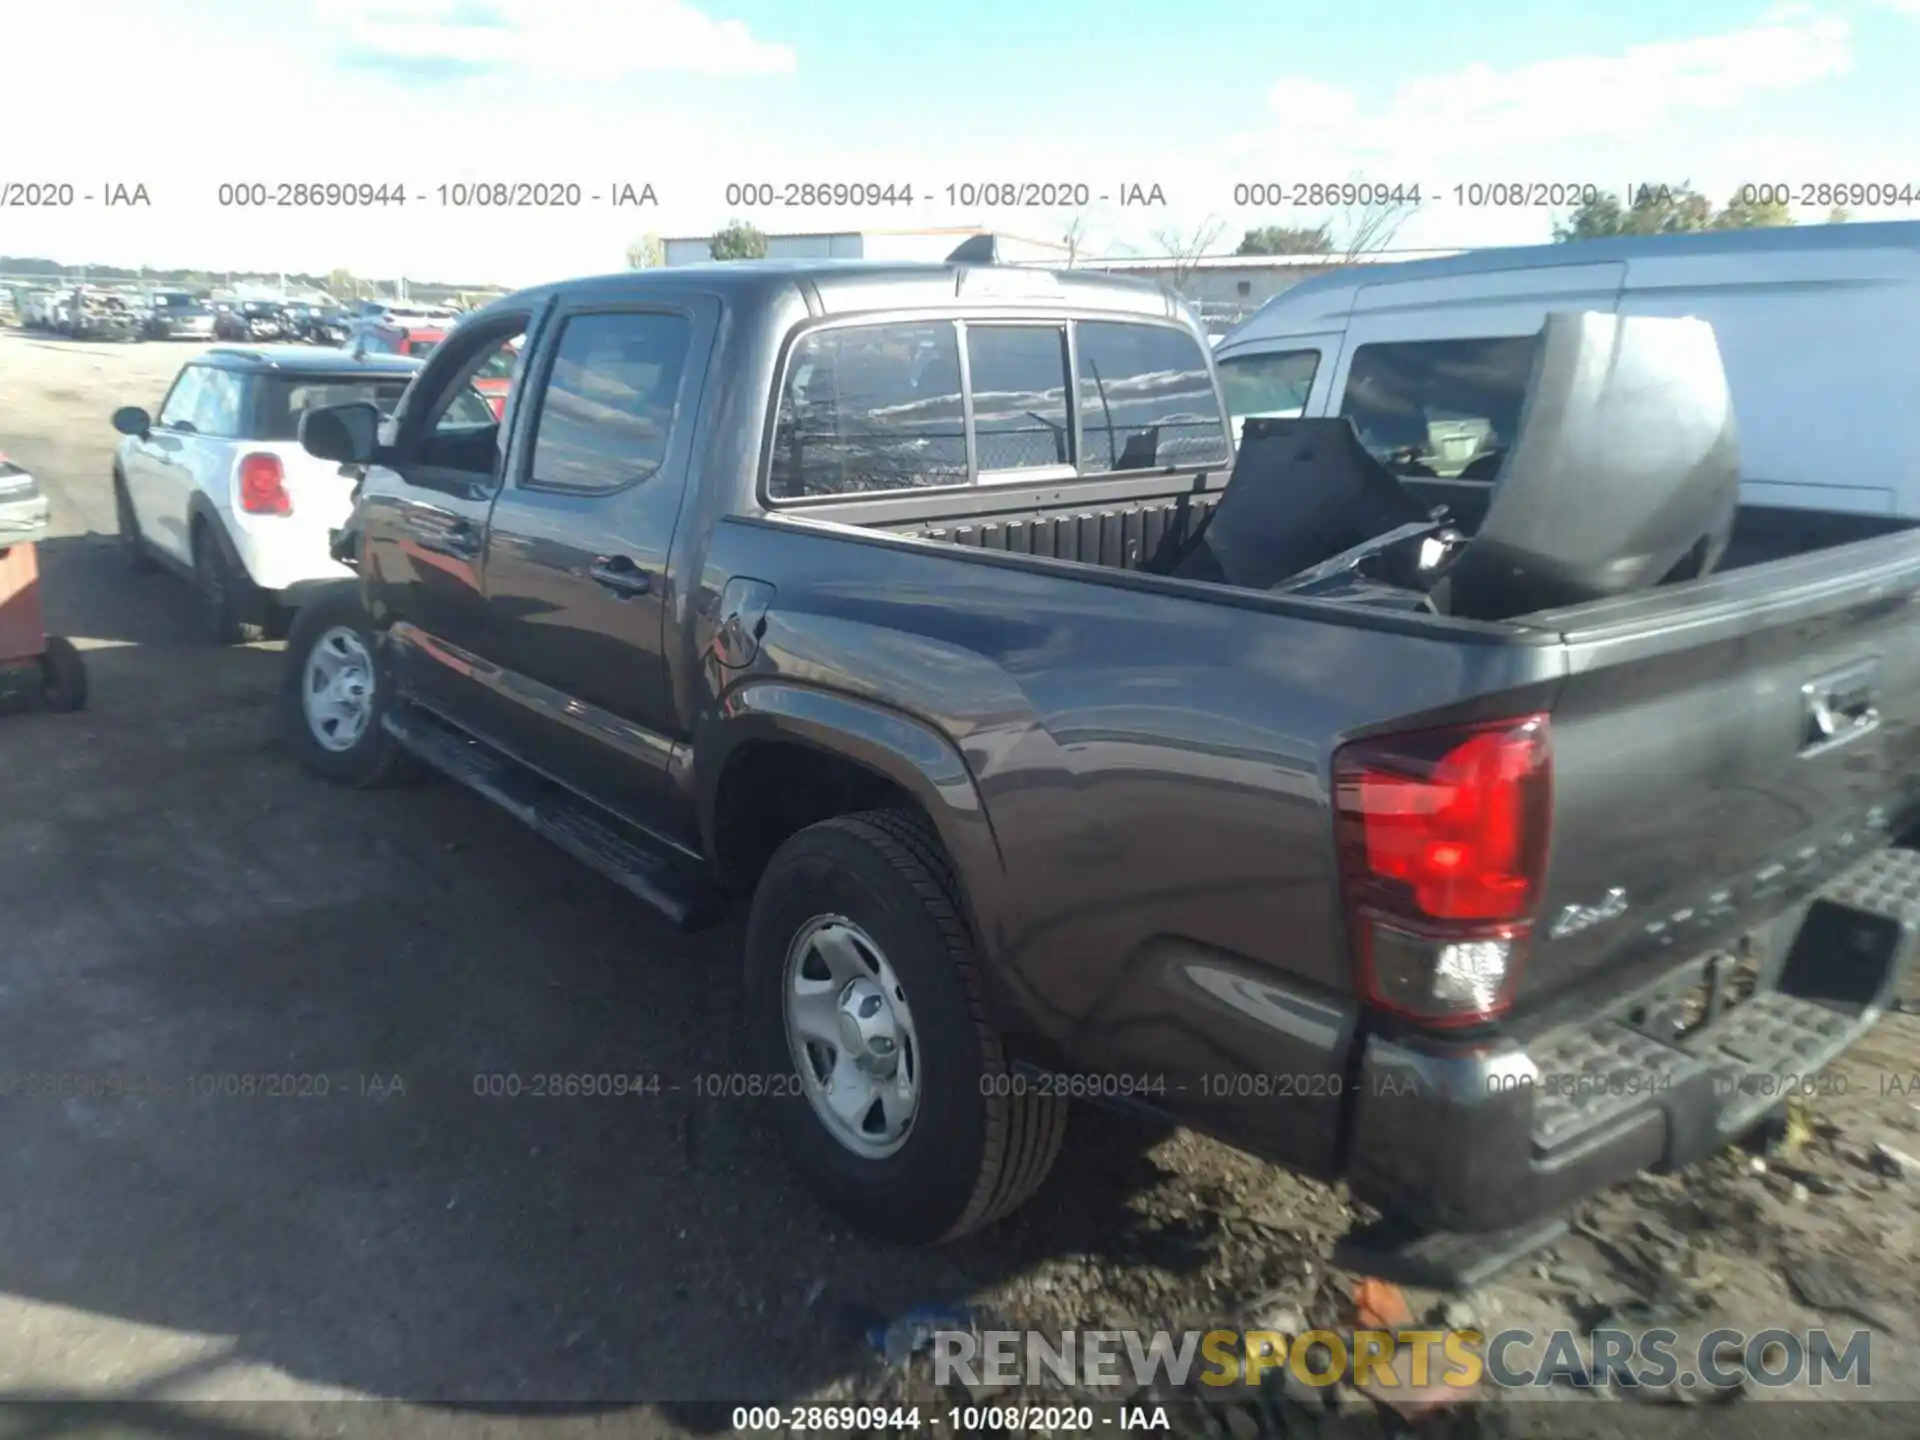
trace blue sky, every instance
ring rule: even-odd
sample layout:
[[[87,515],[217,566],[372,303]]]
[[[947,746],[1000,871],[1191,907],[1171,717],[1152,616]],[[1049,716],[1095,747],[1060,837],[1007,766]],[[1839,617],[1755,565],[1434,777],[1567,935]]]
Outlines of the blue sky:
[[[619,265],[627,241],[642,233],[705,233],[740,210],[724,203],[727,180],[912,182],[917,205],[881,211],[761,211],[747,215],[766,231],[974,223],[1053,240],[1076,218],[1070,209],[999,211],[945,204],[945,184],[981,180],[1160,184],[1168,207],[1144,213],[1093,203],[1077,216],[1093,249],[1150,253],[1217,229],[1223,250],[1250,224],[1353,222],[1352,213],[1236,207],[1235,182],[1377,180],[1421,184],[1427,203],[1399,224],[1396,247],[1446,247],[1546,239],[1551,211],[1460,207],[1449,192],[1460,182],[1690,180],[1720,197],[1745,180],[1920,183],[1920,0],[1778,7],[1706,0],[1683,6],[1631,0],[1575,11],[1489,0],[1450,20],[1411,0],[1248,6],[1243,0],[910,6],[846,0],[69,0],[8,18],[9,52],[62,51],[84,33],[94,82],[77,96],[55,66],[13,68],[8,116],[50,117],[8,137],[0,179],[144,182],[150,210],[0,211],[0,251],[106,262],[353,270],[519,283]],[[216,203],[221,181],[404,180],[412,190],[484,178],[653,183],[658,209],[458,213],[413,203],[403,211],[235,212]],[[195,75],[196,84],[154,87],[155,74]],[[1910,207],[1860,217],[1920,216]]]

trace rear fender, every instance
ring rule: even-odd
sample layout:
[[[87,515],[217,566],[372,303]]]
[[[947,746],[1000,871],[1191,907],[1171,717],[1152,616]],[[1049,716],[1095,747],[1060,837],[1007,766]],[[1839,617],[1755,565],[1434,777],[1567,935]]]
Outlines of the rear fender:
[[[870,701],[781,680],[748,682],[732,692],[695,737],[695,771],[699,778],[699,821],[703,846],[709,855],[716,854],[716,813],[721,781],[729,762],[745,745],[769,741],[797,744],[857,763],[893,782],[915,799],[928,816],[960,877],[972,932],[984,952],[1000,951],[1007,918],[1004,862],[983,801],[962,754],[950,739],[924,721]]]

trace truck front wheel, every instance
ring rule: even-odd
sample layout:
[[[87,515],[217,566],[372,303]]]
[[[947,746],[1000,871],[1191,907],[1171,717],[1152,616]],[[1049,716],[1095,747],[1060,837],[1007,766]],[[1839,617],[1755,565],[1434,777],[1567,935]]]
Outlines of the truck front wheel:
[[[420,778],[424,769],[383,727],[382,718],[391,699],[391,680],[378,633],[351,586],[343,586],[304,605],[293,620],[286,647],[280,707],[283,732],[306,770],[338,784],[367,789],[400,785]]]
[[[748,927],[746,973],[751,1061],[767,1078],[775,1122],[797,1170],[817,1195],[861,1228],[881,1238],[916,1244],[949,1240],[988,1225],[1021,1205],[1046,1177],[1065,1135],[1066,1102],[1058,1096],[1026,1093],[1011,1081],[999,1038],[989,1022],[977,959],[950,863],[926,823],[908,810],[877,810],[835,818],[800,830],[777,851],[757,886]]]

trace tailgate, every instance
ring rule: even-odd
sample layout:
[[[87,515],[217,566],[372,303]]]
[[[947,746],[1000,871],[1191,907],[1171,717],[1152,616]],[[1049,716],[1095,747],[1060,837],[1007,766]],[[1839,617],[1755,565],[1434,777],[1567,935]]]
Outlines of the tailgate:
[[[1563,1009],[1595,990],[1618,990],[1630,974],[1689,958],[1781,915],[1914,819],[1920,736],[1920,531],[1908,531],[1726,573],[1704,582],[1531,618],[1562,633],[1569,670],[1552,708],[1552,828],[1543,902],[1533,950],[1516,986],[1516,1014]]]

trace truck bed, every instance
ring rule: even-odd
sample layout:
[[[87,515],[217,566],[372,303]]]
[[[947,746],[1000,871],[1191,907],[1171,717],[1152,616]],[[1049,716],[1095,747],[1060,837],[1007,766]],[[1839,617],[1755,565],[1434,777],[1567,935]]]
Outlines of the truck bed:
[[[1226,485],[1225,471],[1169,479],[1165,476],[1039,488],[1010,488],[961,496],[905,497],[807,509],[812,516],[994,551],[1134,571],[1152,554],[1185,501],[1194,523],[1213,507]],[[1719,573],[1916,528],[1916,522],[1889,516],[1744,506]],[[1436,503],[1446,503],[1470,530],[1482,507],[1456,483],[1427,487],[1416,480],[1407,487]]]

